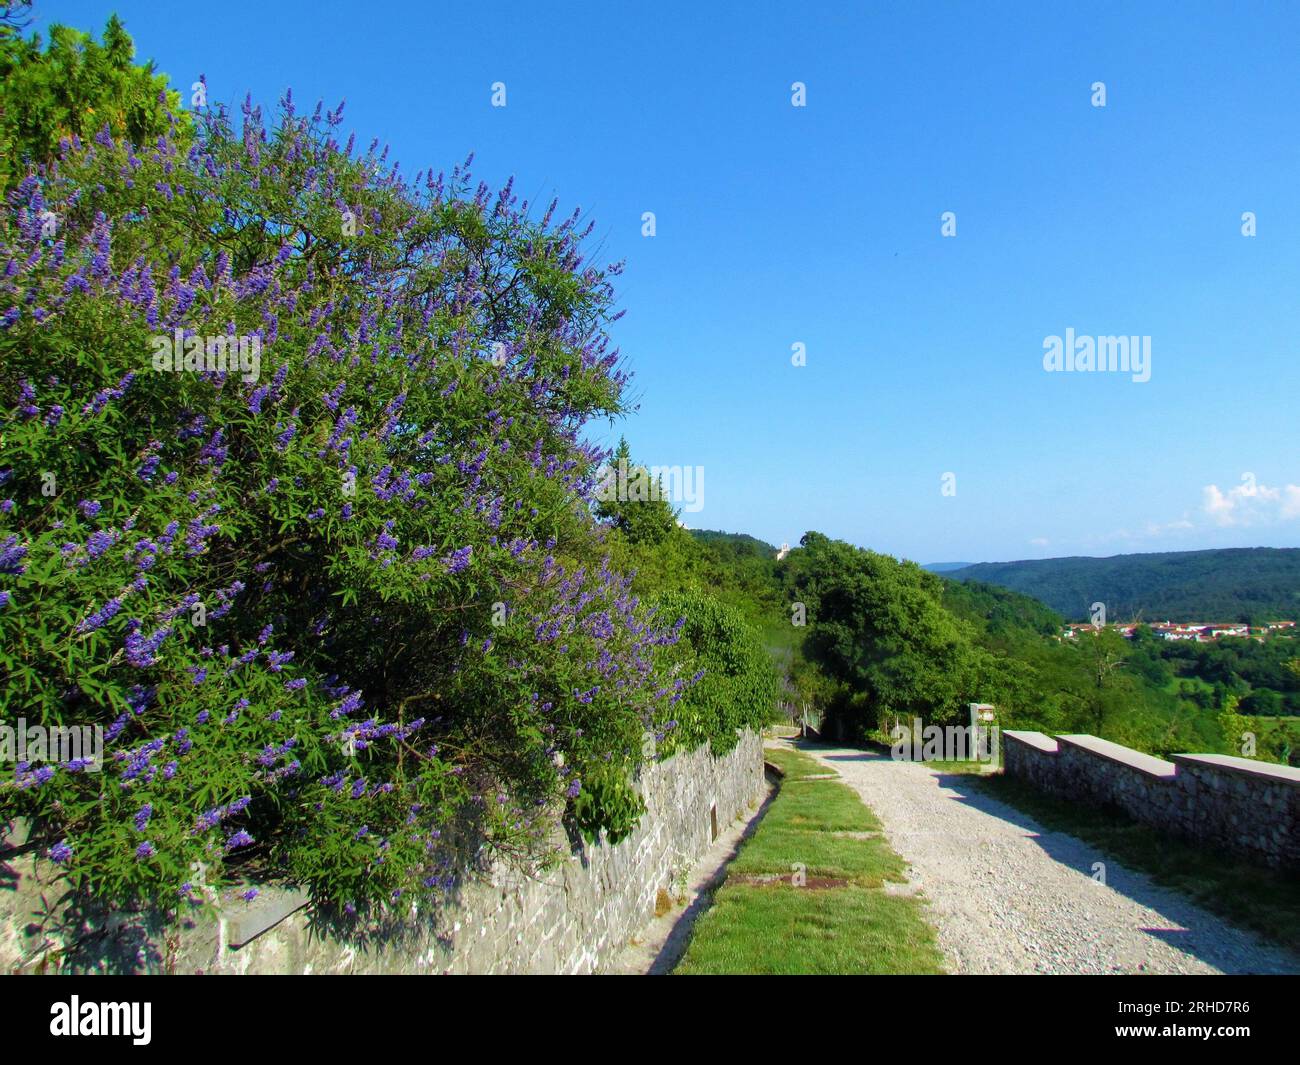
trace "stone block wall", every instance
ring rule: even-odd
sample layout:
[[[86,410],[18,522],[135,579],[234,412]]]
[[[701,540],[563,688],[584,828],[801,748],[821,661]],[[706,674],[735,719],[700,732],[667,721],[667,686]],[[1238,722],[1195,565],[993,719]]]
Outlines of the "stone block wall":
[[[1176,754],[1168,762],[1093,736],[1068,734],[1052,738],[1038,732],[1003,731],[1003,771],[1063,800],[1119,807],[1136,820],[1189,840],[1208,843],[1264,865],[1300,871],[1300,769],[1226,755]]]
[[[569,848],[563,865],[538,879],[502,867],[465,885],[455,902],[413,914],[403,929],[372,936],[339,936],[316,925],[301,893],[269,888],[250,905],[231,892],[200,907],[178,923],[151,913],[95,913],[71,908],[55,869],[30,853],[0,857],[0,972],[355,973],[584,973],[601,971],[652,918],[658,892],[686,873],[728,824],[758,807],[765,790],[761,736],[746,731],[734,751],[715,759],[706,746],[647,767],[638,783],[648,808],[635,832],[616,845],[602,843]]]
[[[1002,730],[1001,735],[1000,752],[1004,774],[1024,780],[1044,791],[1056,794],[1056,757],[1058,750],[1057,742],[1041,733]]]

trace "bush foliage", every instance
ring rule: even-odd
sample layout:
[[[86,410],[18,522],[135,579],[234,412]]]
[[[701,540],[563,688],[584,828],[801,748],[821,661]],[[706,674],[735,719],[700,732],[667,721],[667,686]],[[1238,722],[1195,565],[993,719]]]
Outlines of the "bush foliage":
[[[134,45],[117,16],[111,16],[99,43],[91,35],[55,24],[43,49],[39,35],[26,40],[11,26],[0,25],[0,189],[9,190],[25,175],[29,164],[45,165],[57,158],[60,140],[72,136],[91,137],[107,123],[112,134],[141,145],[168,131],[170,116],[179,105],[179,96],[152,67],[134,64]],[[189,130],[190,116],[177,114],[181,134]]]
[[[663,595],[656,600],[661,616],[684,618],[682,636],[699,671],[674,713],[675,728],[668,732],[668,750],[691,749],[708,742],[715,754],[723,754],[737,746],[738,730],[759,728],[768,721],[777,698],[780,682],[776,665],[756,632],[736,610],[703,593],[689,592]]]
[[[627,798],[649,728],[672,750],[676,731],[722,750],[752,711],[722,706],[723,697],[761,698],[738,673],[754,649],[733,653],[731,621],[693,604],[683,619],[646,609],[606,559],[592,494],[600,453],[581,437],[588,419],[619,414],[626,378],[608,341],[614,274],[584,261],[578,212],[560,222],[472,180],[467,167],[407,180],[383,153],[338,142],[342,111],[300,116],[287,95],[271,123],[248,101],[238,122],[220,106],[137,145],[106,124],[90,138],[64,137],[58,159],[18,182],[0,220],[0,719],[104,727],[104,766],[23,764],[0,787],[1,814],[34,817],[49,854],[81,885],[105,897],[198,898],[202,883],[262,872],[308,884],[319,902],[364,909],[453,883],[464,839],[525,860],[544,854],[556,815],[565,809],[589,833],[624,833],[640,808]],[[692,689],[702,667],[680,637],[684,625],[705,635],[704,658],[722,665],[718,681]]]

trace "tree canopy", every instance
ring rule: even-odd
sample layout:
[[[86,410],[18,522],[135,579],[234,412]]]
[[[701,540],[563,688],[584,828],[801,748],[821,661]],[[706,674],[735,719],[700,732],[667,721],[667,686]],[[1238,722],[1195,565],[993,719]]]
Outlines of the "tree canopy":
[[[0,188],[8,192],[34,166],[46,166],[57,158],[60,142],[75,137],[89,139],[106,126],[113,136],[144,146],[169,130],[175,118],[174,138],[189,132],[191,117],[179,110],[180,96],[151,65],[136,65],[134,44],[117,15],[109,18],[100,43],[92,35],[55,24],[43,48],[39,35],[24,39],[14,26],[0,26]]]

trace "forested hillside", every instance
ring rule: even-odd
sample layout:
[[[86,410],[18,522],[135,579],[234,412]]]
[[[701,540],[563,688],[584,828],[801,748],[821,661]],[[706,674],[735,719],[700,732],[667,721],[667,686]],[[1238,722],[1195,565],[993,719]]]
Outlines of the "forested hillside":
[[[953,580],[979,580],[1033,596],[1071,620],[1086,620],[1092,603],[1105,603],[1109,620],[1246,621],[1253,623],[1281,619],[1295,619],[1300,613],[1300,549],[1247,548],[1121,555],[1105,558],[1077,557],[976,564],[943,573]]]
[[[1130,641],[1112,630],[1063,640],[1063,616],[1033,597],[977,580],[948,580],[916,565],[809,532],[781,562],[772,547],[745,535],[695,531],[688,537],[677,531],[691,563],[681,566],[683,549],[667,540],[656,549],[661,576],[674,558],[678,574],[694,573],[761,627],[787,673],[787,699],[812,702],[825,716],[828,728],[847,740],[879,735],[895,719],[961,723],[970,701],[995,703],[1001,725],[1055,732],[1089,732],[1156,754],[1193,750],[1241,753],[1241,733],[1252,733],[1258,756],[1286,762],[1300,753],[1300,676],[1296,673],[1300,642],[1282,634],[1265,640],[1227,639],[1212,643],[1161,641],[1142,627]]]

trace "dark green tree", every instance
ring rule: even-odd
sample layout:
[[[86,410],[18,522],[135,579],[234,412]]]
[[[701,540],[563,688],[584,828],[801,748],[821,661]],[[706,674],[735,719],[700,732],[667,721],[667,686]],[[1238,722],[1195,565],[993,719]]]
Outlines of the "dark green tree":
[[[134,44],[117,15],[110,17],[100,43],[89,34],[56,24],[51,27],[49,41],[43,46],[39,34],[25,40],[13,26],[0,26],[0,183],[6,191],[18,183],[33,166],[47,165],[58,157],[60,142],[74,137],[91,138],[107,125],[112,135],[143,146],[169,130],[169,111],[177,114],[178,133],[189,135],[190,117],[180,112],[180,94],[168,88],[166,76],[155,73],[153,64],[137,65]]]
[[[791,600],[804,603],[809,628],[804,646],[807,656],[846,686],[851,698],[838,709],[852,731],[869,732],[896,716],[918,716],[927,721],[959,721],[965,701],[973,697],[974,661],[971,629],[942,606],[940,579],[917,566],[812,533],[802,539],[803,550],[787,569],[792,583]]]
[[[679,529],[676,512],[664,497],[661,481],[652,477],[649,469],[633,462],[627,440],[622,437],[613,457],[607,467],[599,489],[598,517],[616,527],[626,540],[633,545],[660,544]]]

